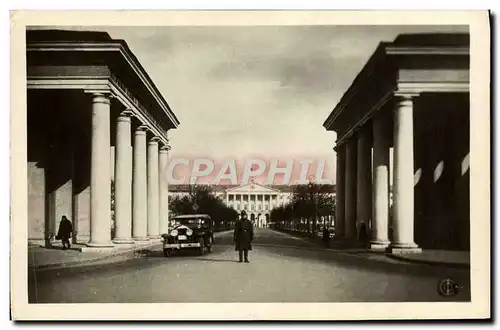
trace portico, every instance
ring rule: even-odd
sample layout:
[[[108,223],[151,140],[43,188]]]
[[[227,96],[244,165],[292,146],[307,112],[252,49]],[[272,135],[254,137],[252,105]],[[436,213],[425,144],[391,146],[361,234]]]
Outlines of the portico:
[[[349,239],[359,234],[362,222],[368,227],[372,250],[387,249],[395,253],[418,253],[423,248],[468,250],[469,246],[469,178],[468,165],[469,143],[469,36],[465,34],[422,34],[418,35],[400,35],[391,43],[381,43],[325,122],[324,127],[337,133],[336,145],[338,193],[337,220],[344,225],[337,227],[337,235]]]
[[[258,227],[266,227],[270,220],[270,211],[276,207],[283,205],[286,201],[282,198],[283,194],[278,190],[277,190],[253,183],[229,189],[225,192],[226,204],[239,212],[244,210],[247,214],[250,220]]]
[[[168,160],[167,152],[170,148],[167,131],[178,127],[179,121],[136,58],[123,40],[112,40],[107,33],[46,30],[28,30],[27,35],[28,161],[28,236],[30,243],[48,245],[52,242],[62,215],[66,215],[74,225],[74,242],[85,243],[90,248],[111,248],[117,244],[126,244],[158,238],[161,231],[168,227],[168,188],[163,176],[163,168]],[[111,186],[114,177],[114,231],[113,226]],[[113,160],[109,157],[113,146]]]

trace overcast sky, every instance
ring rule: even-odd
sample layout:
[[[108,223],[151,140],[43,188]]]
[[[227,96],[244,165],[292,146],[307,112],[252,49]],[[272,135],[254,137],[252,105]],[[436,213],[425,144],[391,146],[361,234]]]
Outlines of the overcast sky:
[[[436,27],[426,26],[412,27],[390,26],[318,26],[270,27],[102,27],[90,29],[106,31],[114,38],[124,39],[147,71],[181,122],[179,129],[169,131],[173,157],[186,156],[191,157],[204,156],[220,160],[230,157],[244,159],[251,156],[278,157],[303,157],[327,159],[327,178],[334,181],[335,156],[333,150],[335,134],[324,129],[322,124],[373,52],[380,41],[392,41],[399,33],[465,31],[463,27]]]

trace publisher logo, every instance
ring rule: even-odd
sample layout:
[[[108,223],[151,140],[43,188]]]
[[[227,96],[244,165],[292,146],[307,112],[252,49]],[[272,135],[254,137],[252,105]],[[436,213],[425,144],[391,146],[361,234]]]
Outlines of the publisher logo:
[[[451,279],[450,278],[446,278],[446,279],[441,280],[438,285],[438,291],[441,296],[450,297],[457,295],[460,290],[461,289],[459,285]]]

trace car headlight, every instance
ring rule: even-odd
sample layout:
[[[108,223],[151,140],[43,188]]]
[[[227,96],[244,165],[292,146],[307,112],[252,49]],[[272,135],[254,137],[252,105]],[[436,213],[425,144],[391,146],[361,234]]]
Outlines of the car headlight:
[[[193,233],[194,232],[190,229],[189,228],[186,232],[187,237],[188,236],[191,236]]]
[[[170,235],[173,236],[177,236],[178,235],[178,231],[174,229],[174,230],[171,231]]]

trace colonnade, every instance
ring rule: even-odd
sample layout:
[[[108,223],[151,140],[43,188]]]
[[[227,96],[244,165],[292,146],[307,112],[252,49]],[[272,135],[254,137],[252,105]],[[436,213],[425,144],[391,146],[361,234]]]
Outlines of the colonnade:
[[[388,114],[384,112],[377,113],[372,119],[354,131],[354,133],[337,145],[337,194],[336,219],[337,235],[349,239],[355,239],[359,232],[359,228],[363,222],[367,229],[371,227],[371,248],[375,250],[390,248],[393,253],[404,252],[418,252],[422,250],[414,243],[414,202],[413,107],[413,95],[397,95],[395,99],[395,105],[392,118],[393,125],[392,130],[389,125]],[[392,241],[389,240],[390,174],[390,160],[391,132],[393,132],[393,198]]]
[[[161,234],[168,230],[168,183],[165,170],[168,160],[168,152],[170,148],[167,141],[156,135],[147,123],[132,126],[132,119],[135,115],[132,109],[124,110],[116,117],[115,164],[114,168],[115,192],[114,202],[115,210],[115,235],[111,238],[111,187],[110,183],[111,161],[109,156],[111,111],[109,94],[94,93],[92,100],[91,162],[90,203],[90,239],[87,245],[91,247],[110,247],[115,244],[131,243],[159,238]]]
[[[280,198],[279,194],[275,193],[226,193],[226,205],[234,208],[238,211],[242,210],[253,211],[270,211],[275,207],[283,205],[284,200]]]

